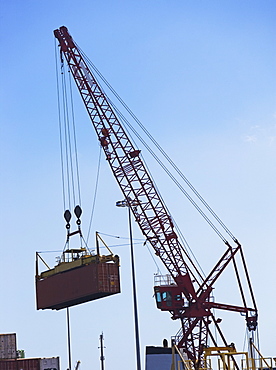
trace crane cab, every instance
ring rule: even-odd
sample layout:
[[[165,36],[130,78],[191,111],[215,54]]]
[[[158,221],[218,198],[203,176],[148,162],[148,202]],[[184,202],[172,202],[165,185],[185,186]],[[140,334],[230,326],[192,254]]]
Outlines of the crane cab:
[[[183,308],[184,303],[184,299],[182,298],[182,294],[181,289],[176,285],[169,285],[167,286],[156,286],[154,287],[154,291],[157,307],[159,309],[163,311],[171,311],[178,310],[182,308]]]
[[[184,304],[183,292],[180,286],[176,284],[175,280],[173,279],[171,275],[155,275],[154,280],[154,292],[157,308],[163,311],[168,311],[176,313],[178,310],[183,308]]]

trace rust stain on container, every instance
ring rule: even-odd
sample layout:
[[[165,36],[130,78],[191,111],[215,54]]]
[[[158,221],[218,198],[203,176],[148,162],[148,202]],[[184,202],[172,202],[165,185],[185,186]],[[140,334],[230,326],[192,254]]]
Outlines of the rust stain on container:
[[[103,262],[97,263],[92,262],[77,268],[70,269],[62,272],[56,273],[44,278],[41,275],[36,277],[36,297],[37,309],[53,309],[57,310],[104,297],[112,295],[120,292],[119,264]]]

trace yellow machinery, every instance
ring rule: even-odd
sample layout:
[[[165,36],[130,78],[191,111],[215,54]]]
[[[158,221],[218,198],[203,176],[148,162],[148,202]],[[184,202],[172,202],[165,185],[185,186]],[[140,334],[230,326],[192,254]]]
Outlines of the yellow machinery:
[[[272,362],[276,362],[276,358],[264,358],[251,340],[250,345],[250,353],[246,352],[238,352],[233,343],[231,345],[223,347],[208,347],[204,349],[204,355],[202,363],[198,368],[198,370],[239,370],[237,369],[246,370],[271,370],[275,369]],[[176,345],[172,347],[172,363],[171,370],[194,370],[194,362],[186,359]],[[179,354],[177,358],[181,360],[175,361],[175,354]],[[257,358],[253,357],[253,353],[257,353]]]

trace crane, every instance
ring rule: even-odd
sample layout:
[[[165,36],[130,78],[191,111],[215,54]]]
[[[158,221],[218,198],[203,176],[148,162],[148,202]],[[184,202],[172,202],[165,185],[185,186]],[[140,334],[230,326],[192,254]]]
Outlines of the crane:
[[[219,324],[221,320],[214,318],[213,309],[227,310],[242,313],[245,317],[248,330],[251,332],[256,331],[258,312],[241,244],[235,237],[231,242],[224,240],[226,250],[207,276],[203,276],[181,244],[171,216],[154,183],[141,157],[141,151],[135,148],[108,98],[92,73],[81,50],[76,44],[64,25],[53,32],[59,43],[62,64],[66,60],[67,64],[78,89],[107,161],[129,207],[146,240],[151,246],[166,268],[171,281],[162,282],[154,287],[157,307],[163,311],[169,311],[174,319],[180,320],[181,327],[174,340],[178,348],[183,350],[197,369],[200,365],[204,349],[210,340],[217,347],[217,341],[211,330],[211,322],[215,326],[224,345],[228,345]],[[233,263],[241,296],[242,305],[238,306],[215,302],[212,298],[212,291],[216,282],[230,263]],[[240,255],[250,296],[250,306],[247,302],[238,270],[236,259],[237,254]]]

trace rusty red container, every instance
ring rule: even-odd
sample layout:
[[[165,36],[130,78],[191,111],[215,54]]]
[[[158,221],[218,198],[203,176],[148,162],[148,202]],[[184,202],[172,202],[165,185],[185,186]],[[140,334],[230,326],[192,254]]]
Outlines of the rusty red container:
[[[0,360],[0,370],[40,370],[40,359],[36,358],[31,358],[33,359],[22,359],[4,360]]]
[[[101,262],[99,263],[92,263],[57,273],[47,277],[41,278],[41,276],[36,277],[36,297],[37,309],[53,309],[57,310],[76,305],[93,300],[109,296],[120,292],[119,263]]]

